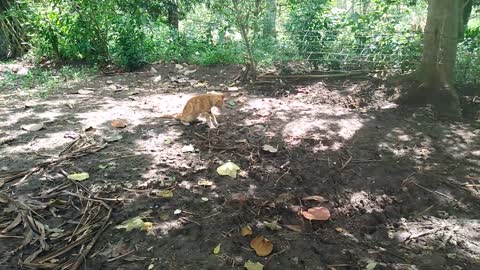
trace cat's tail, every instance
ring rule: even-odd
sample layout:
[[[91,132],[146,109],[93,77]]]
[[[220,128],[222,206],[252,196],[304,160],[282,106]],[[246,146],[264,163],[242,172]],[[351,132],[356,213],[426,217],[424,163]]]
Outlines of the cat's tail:
[[[168,118],[172,119],[181,120],[181,118],[182,114],[163,114],[165,115],[160,115],[159,118]]]

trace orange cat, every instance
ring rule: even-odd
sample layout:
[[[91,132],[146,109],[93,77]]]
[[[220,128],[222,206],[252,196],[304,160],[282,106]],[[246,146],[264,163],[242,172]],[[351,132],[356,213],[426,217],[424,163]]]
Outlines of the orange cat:
[[[216,107],[219,109],[223,109],[224,100],[225,96],[221,93],[209,93],[190,98],[183,109],[182,113],[172,116],[176,119],[187,125],[191,122],[195,120],[201,115],[205,115],[207,119],[207,123],[210,128],[214,128],[219,125],[215,116],[211,111],[212,107]],[[166,115],[162,117],[172,117],[171,115]]]

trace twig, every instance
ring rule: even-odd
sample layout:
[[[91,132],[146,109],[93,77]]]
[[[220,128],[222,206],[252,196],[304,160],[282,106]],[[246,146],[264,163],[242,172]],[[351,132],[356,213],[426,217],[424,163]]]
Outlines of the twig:
[[[368,160],[352,160],[351,163],[364,163],[377,162],[381,162],[384,160],[379,159],[375,160],[375,159],[370,160],[366,159]]]
[[[435,194],[439,195],[451,200],[456,201],[456,199],[450,196],[445,194],[438,191],[435,191],[427,188],[417,183],[414,182],[412,183],[424,190],[432,193]]]
[[[194,132],[195,135],[201,138],[206,141],[209,141],[209,139],[202,135],[197,133],[198,132]]]
[[[112,262],[125,257],[135,252],[135,250],[131,250],[133,251],[130,251],[126,253],[113,258],[108,259],[107,262]]]
[[[422,237],[426,235],[433,234],[439,231],[444,229],[447,226],[442,226],[431,230],[414,235],[412,235],[406,239],[405,240],[405,241],[414,239]]]
[[[0,239],[9,238],[24,239],[24,237],[22,236],[17,236],[13,235],[9,236],[10,235],[4,235],[0,234]]]
[[[181,217],[180,220],[187,221],[195,224],[199,226],[201,226],[200,223],[196,222],[185,217]]]
[[[277,179],[274,184],[275,187],[279,181],[286,175],[290,172],[290,167],[287,171],[278,178]]]
[[[281,254],[289,250],[289,248],[285,248],[287,249],[284,249],[280,251],[269,256],[270,257],[266,260],[269,261],[273,258],[273,257]]]
[[[347,160],[345,164],[344,163],[340,169],[340,171],[341,171],[346,168],[351,161],[352,160],[352,156],[350,156],[348,160]]]
[[[220,214],[222,212],[217,212],[215,213],[214,213],[210,215],[203,217],[203,219],[207,219],[215,216]]]
[[[111,211],[111,209],[109,209],[108,218],[107,216],[106,221],[100,229],[87,246],[78,257],[77,260],[74,265],[69,269],[74,270],[75,270],[79,269],[81,265],[85,260],[88,254],[93,247],[100,236],[104,231],[110,224],[108,221],[110,217]]]
[[[350,264],[333,264],[331,265],[327,265],[328,268],[339,267],[349,267],[352,265]]]

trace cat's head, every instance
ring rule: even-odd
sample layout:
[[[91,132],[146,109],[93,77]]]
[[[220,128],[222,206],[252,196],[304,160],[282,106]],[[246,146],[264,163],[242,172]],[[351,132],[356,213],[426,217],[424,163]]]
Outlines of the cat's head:
[[[224,94],[219,94],[217,98],[216,97],[215,106],[219,108],[223,108],[224,104],[224,98],[225,98]]]
[[[225,94],[216,92],[210,92],[208,93],[214,96],[214,106],[219,108],[223,108],[224,104]]]

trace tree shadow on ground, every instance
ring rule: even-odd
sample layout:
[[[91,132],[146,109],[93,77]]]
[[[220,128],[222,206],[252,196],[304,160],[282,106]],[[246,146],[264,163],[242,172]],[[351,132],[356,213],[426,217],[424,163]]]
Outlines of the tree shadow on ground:
[[[87,263],[89,269],[128,269],[152,265],[164,269],[242,269],[246,260],[258,261],[273,269],[361,269],[374,262],[381,269],[475,269],[480,245],[478,233],[478,183],[480,155],[479,132],[469,123],[449,123],[435,120],[428,108],[398,108],[386,97],[390,86],[360,81],[352,97],[351,82],[315,82],[289,86],[294,94],[268,94],[268,88],[232,91],[229,100],[233,101],[220,117],[221,126],[213,131],[201,124],[183,126],[170,119],[158,118],[163,114],[178,112],[191,94],[213,90],[223,90],[236,74],[230,67],[200,68],[190,76],[178,75],[173,65],[155,66],[156,71],[97,78],[48,99],[31,101],[27,107],[10,98],[0,114],[0,133],[12,138],[1,146],[1,173],[28,168],[46,158],[42,155],[56,155],[77,136],[84,135],[99,141],[116,134],[123,136],[119,141],[111,142],[102,151],[63,163],[58,166],[33,175],[19,186],[6,185],[1,189],[15,196],[35,195],[66,180],[60,171],[72,172],[89,171],[90,179],[82,183],[98,197],[116,199],[108,202],[113,206],[112,223],[116,225],[132,217],[141,216],[154,223],[151,235],[135,230],[126,233],[111,226],[104,233]],[[249,248],[250,237],[242,237],[237,231],[248,223],[256,234],[264,235],[274,243],[274,254],[264,259],[256,256]],[[299,210],[322,205],[330,209],[333,218],[326,222],[308,221],[299,216]],[[216,168],[228,160],[235,162],[243,171],[236,179],[217,175]],[[119,246],[133,252],[138,257],[108,261]],[[45,128],[35,133],[21,130],[21,125],[44,122]],[[129,126],[121,130],[110,127],[111,120],[125,119]],[[174,198],[163,198],[155,195],[152,190],[173,190]],[[304,201],[300,199],[312,195],[322,195],[328,202]],[[276,221],[284,227],[278,231],[267,229],[265,223]],[[5,258],[2,263],[16,267],[17,255]],[[18,238],[3,247],[13,250],[22,241]],[[265,143],[279,149],[275,154],[262,149]],[[221,242],[221,253],[215,256],[211,250]],[[203,178],[212,181],[211,185],[198,184]],[[67,223],[59,227],[68,230],[75,226]],[[45,223],[50,223],[54,216],[45,215]],[[94,92],[78,95],[80,89]],[[299,232],[286,229],[293,224]],[[377,97],[362,101],[361,96]],[[27,247],[25,254],[31,254],[31,247]],[[9,214],[1,217],[4,224]],[[154,82],[159,75],[164,79]],[[95,130],[86,131],[91,125]],[[175,210],[183,210],[176,216]]]

